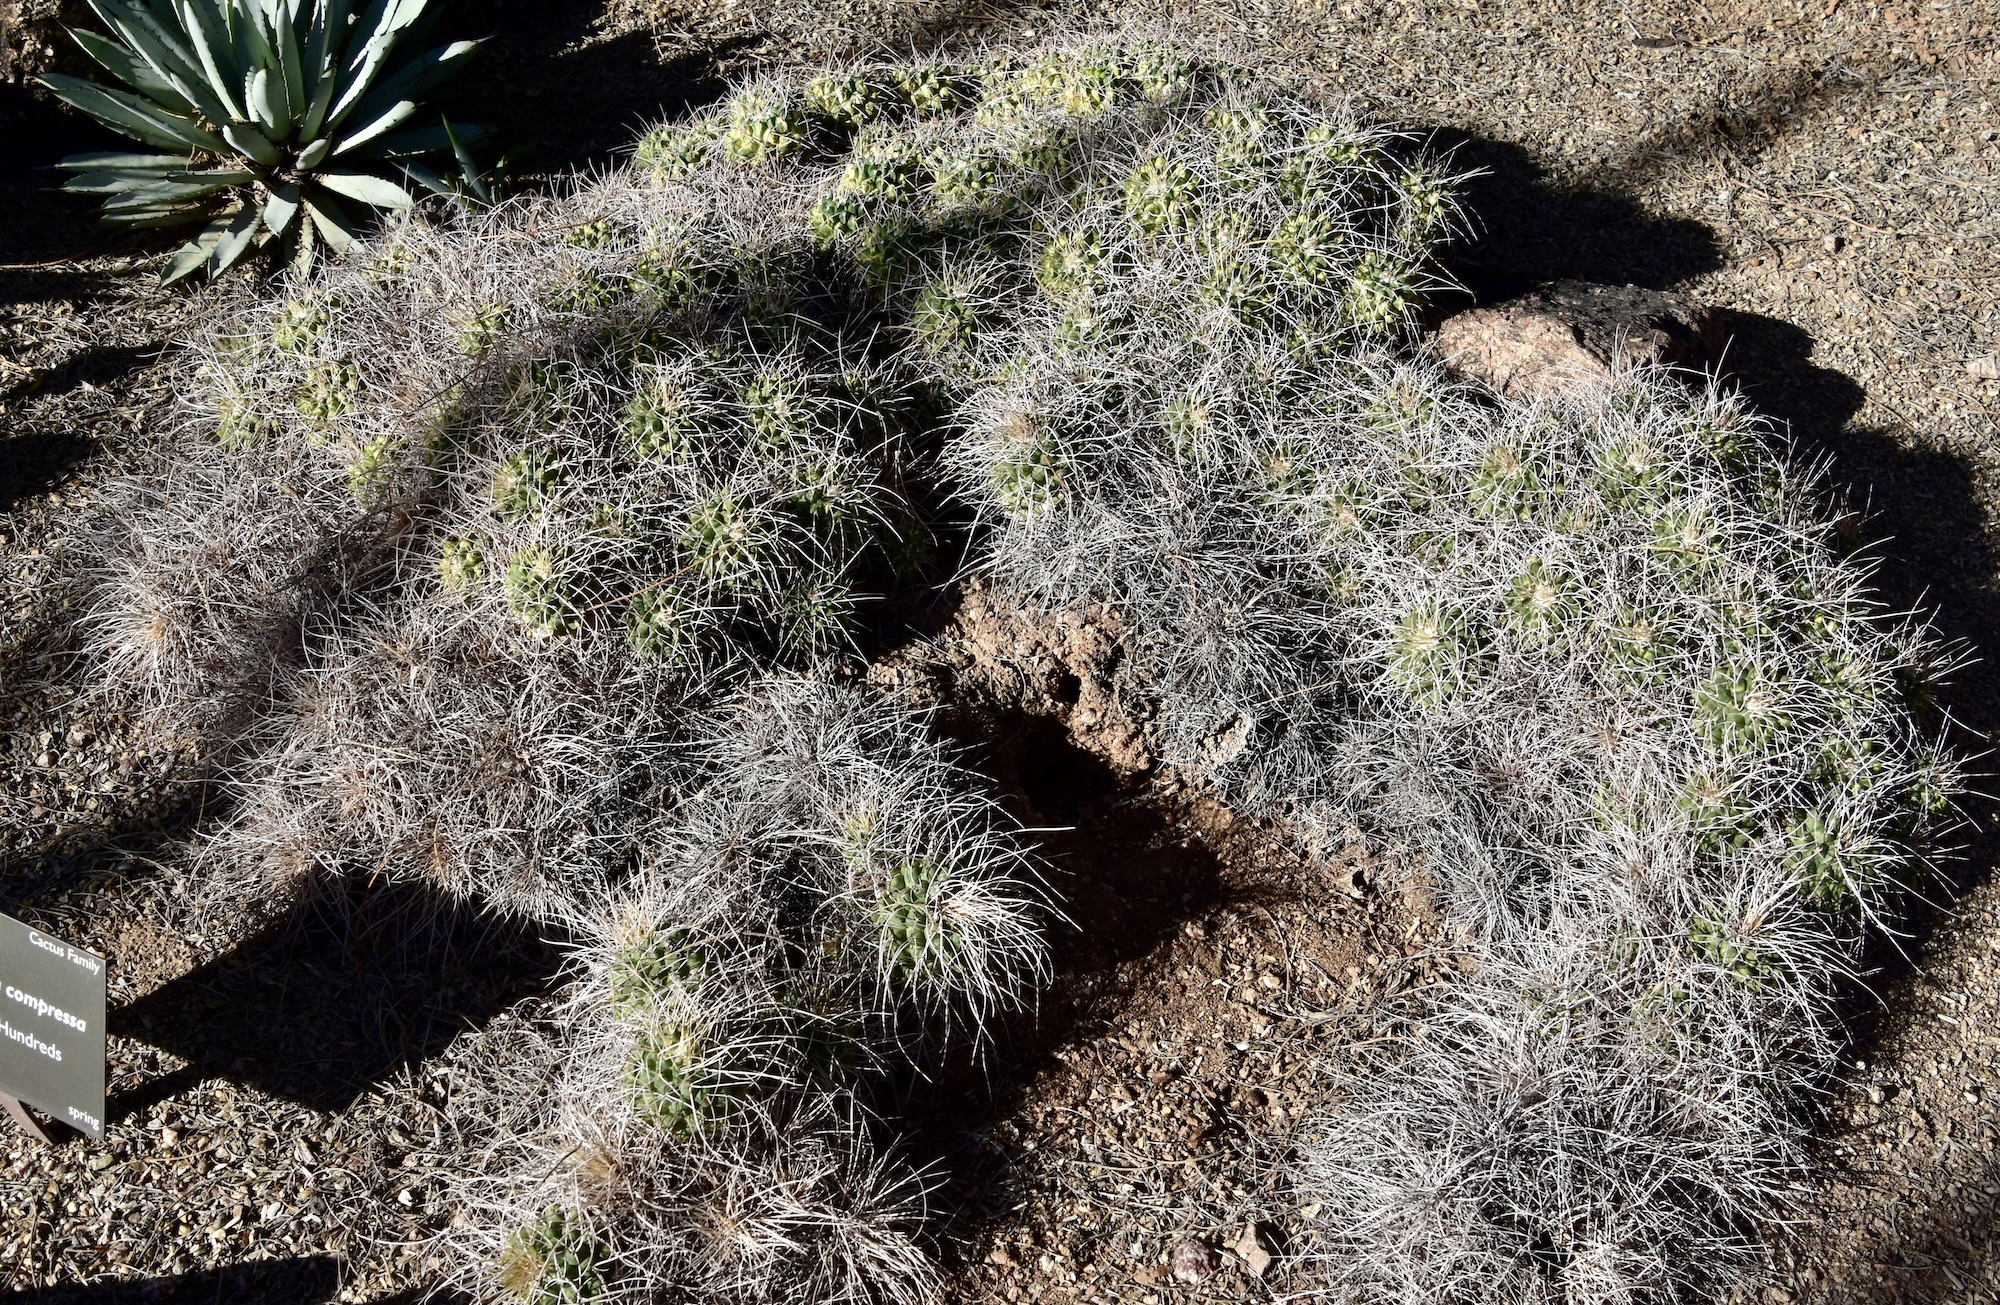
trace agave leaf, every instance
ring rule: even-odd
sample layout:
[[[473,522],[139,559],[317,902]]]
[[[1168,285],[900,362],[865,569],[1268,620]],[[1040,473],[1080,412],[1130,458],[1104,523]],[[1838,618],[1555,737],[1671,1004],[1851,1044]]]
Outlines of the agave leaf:
[[[147,188],[155,185],[179,188],[187,194],[202,194],[255,181],[255,174],[241,169],[217,169],[181,171],[163,179],[153,170],[125,169],[84,173],[68,181],[63,188],[66,192],[110,194],[120,196],[148,195],[158,193]]]
[[[231,150],[221,138],[148,102],[81,79],[57,74],[46,74],[39,80],[60,98],[117,131],[150,144],[170,148],[177,147],[226,154]]]
[[[304,71],[298,31],[291,5],[284,0],[276,0],[272,14],[272,44],[278,56],[277,66],[283,85],[287,120],[295,127],[310,99]]]
[[[285,103],[281,77],[273,77],[270,68],[259,67],[251,75],[245,91],[245,98],[255,123],[264,137],[273,143],[283,142],[289,134],[292,123]]]
[[[91,31],[80,29],[69,29],[69,35],[94,61],[146,97],[177,112],[193,114],[198,107],[156,71],[140,56],[127,47]]]
[[[204,265],[214,249],[231,227],[233,218],[225,216],[214,221],[172,257],[162,270],[160,280],[162,285],[170,284],[185,277]]]
[[[303,69],[306,79],[307,107],[300,124],[301,135],[306,138],[317,137],[338,84],[334,70],[340,58],[340,36],[344,34],[348,13],[348,0],[324,0],[313,8],[303,56]]]
[[[406,62],[376,85],[353,109],[352,116],[364,120],[373,119],[400,100],[416,100],[461,70],[480,44],[475,41],[459,41],[450,45],[436,48]]]
[[[336,156],[359,147],[385,134],[408,119],[416,110],[418,106],[415,102],[406,100],[396,104],[379,117],[343,139],[332,151]]]
[[[107,16],[107,21],[122,38],[185,98],[197,106],[212,123],[226,121],[230,116],[226,107],[213,93],[195,57],[187,47],[185,33],[169,31],[151,11],[135,10],[115,19]]]
[[[263,207],[262,216],[264,224],[273,235],[283,235],[296,219],[300,208],[299,189],[297,183],[286,183],[274,189]]]
[[[193,52],[208,85],[223,106],[227,118],[240,121],[248,119],[248,114],[235,97],[235,89],[241,82],[239,71],[234,65],[234,48],[223,17],[204,0],[179,0],[177,8],[183,26],[191,38]]]
[[[101,220],[107,224],[132,229],[161,229],[173,227],[183,227],[208,217],[214,212],[214,205],[191,204],[148,210],[136,210],[115,215],[104,215]]]
[[[302,171],[310,171],[321,165],[329,154],[332,143],[331,137],[320,136],[299,153],[295,166]]]
[[[448,119],[441,116],[441,121],[452,148],[461,179],[468,192],[482,204],[491,204],[493,200],[492,190],[469,151],[469,144],[485,134],[486,129],[476,125],[469,126],[463,133],[454,129]],[[507,165],[504,157],[496,166],[496,173]]]
[[[356,26],[358,50],[351,54],[344,87],[329,116],[328,129],[335,127],[357,107],[359,101],[371,88],[375,78],[393,48],[400,31],[420,14],[426,0],[375,0]]]
[[[121,170],[153,172],[182,170],[188,167],[187,154],[145,154],[94,152],[68,156],[54,166],[61,170],[84,171]]]
[[[212,251],[208,267],[211,278],[226,271],[250,251],[261,227],[260,210],[255,205],[246,205],[235,215],[234,219]]]
[[[235,122],[222,127],[223,138],[239,153],[266,167],[276,166],[282,158],[281,153],[271,141],[248,122]]]
[[[453,149],[453,132],[443,123],[388,134],[371,142],[351,157],[358,158],[386,158],[403,159]],[[489,134],[488,128],[469,125],[456,129],[458,143],[469,145],[477,143]]]
[[[405,163],[403,167],[405,172],[410,179],[431,193],[442,197],[456,197],[460,191],[435,169],[421,163]]]
[[[344,196],[355,199],[379,208],[402,208],[410,206],[414,201],[407,191],[388,179],[366,173],[350,172],[323,172],[315,175],[313,179],[317,184]]]
[[[354,245],[357,239],[353,225],[339,205],[328,196],[305,193],[302,197],[302,204],[320,235],[335,252],[344,253]]]

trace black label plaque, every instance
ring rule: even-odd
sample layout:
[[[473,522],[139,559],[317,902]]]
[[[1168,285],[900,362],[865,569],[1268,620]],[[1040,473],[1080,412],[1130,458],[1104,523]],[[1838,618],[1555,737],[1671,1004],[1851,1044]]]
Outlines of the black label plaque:
[[[0,913],[0,1092],[29,1103],[96,1140],[101,1140],[105,1093],[106,1037],[105,1033],[106,971],[105,960]]]

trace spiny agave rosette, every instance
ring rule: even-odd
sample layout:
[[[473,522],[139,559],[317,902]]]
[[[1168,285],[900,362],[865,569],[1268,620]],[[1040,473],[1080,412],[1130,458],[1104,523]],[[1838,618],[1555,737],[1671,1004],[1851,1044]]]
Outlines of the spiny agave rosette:
[[[601,1299],[644,1299],[666,1281],[699,1298],[840,1299],[843,1275],[871,1299],[921,1299],[935,1275],[909,1234],[926,1179],[877,1146],[880,1130],[852,1095],[864,1075],[876,1074],[947,1011],[978,1016],[1040,979],[1045,964],[1024,852],[990,797],[955,767],[908,710],[870,694],[798,679],[768,683],[724,719],[703,750],[711,782],[623,885],[584,900],[573,919],[581,979],[545,1024],[557,1116],[597,1154],[583,1164],[557,1163],[532,1148],[451,1180],[456,1198],[493,1201],[495,1214],[458,1234],[467,1244],[457,1263],[468,1287],[488,1287],[496,1261],[506,1277],[507,1250],[558,1211],[595,1229],[606,1256],[628,1267],[628,1279]],[[857,867],[914,842],[957,875],[961,905],[938,930],[957,939],[948,960],[910,970],[882,965],[872,943],[883,887],[857,885]],[[778,1187],[806,1158],[842,1157],[803,1186]],[[730,1234],[725,1214],[766,1225],[770,1236],[753,1246]],[[866,1255],[850,1258],[852,1238],[873,1239]]]
[[[207,224],[163,269],[162,281],[175,281],[198,270],[221,274],[253,250],[277,242],[309,263],[316,240],[344,253],[359,237],[349,203],[399,211],[414,202],[404,183],[413,180],[441,194],[475,182],[466,149],[480,129],[452,129],[448,122],[412,127],[424,96],[460,71],[478,45],[464,40],[416,54],[407,49],[435,23],[426,0],[374,0],[357,8],[347,0],[179,0],[156,6],[140,0],[90,0],[111,36],[76,29],[71,34],[90,56],[132,89],[124,91],[53,73],[41,79],[60,97],[112,129],[166,153],[98,153],[68,157],[58,166],[75,174],[65,189],[104,196],[105,221],[144,228]],[[442,154],[459,173],[452,181],[422,161]]]

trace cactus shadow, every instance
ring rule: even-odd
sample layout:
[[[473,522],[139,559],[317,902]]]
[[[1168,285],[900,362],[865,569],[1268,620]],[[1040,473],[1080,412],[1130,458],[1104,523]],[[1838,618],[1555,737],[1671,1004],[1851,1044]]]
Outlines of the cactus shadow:
[[[521,998],[547,990],[560,967],[557,947],[532,928],[493,917],[421,887],[353,887],[301,903],[230,951],[109,1014],[110,1032],[144,1042],[188,1063],[181,1069],[115,1093],[106,1108],[111,1121],[123,1119],[201,1079],[219,1076],[321,1111],[340,1111],[402,1069],[441,1053],[460,1033],[481,1027]]]
[[[1509,298],[1550,281],[1571,279],[1662,290],[1722,266],[1721,244],[1712,227],[1694,220],[1654,214],[1621,188],[1557,179],[1521,146],[1444,128],[1430,136],[1432,148],[1449,153],[1453,167],[1479,173],[1465,187],[1465,206],[1479,223],[1470,237],[1444,252],[1445,268],[1479,304]],[[1438,307],[1447,310],[1465,302],[1462,295],[1445,295]]]
[[[723,88],[716,62],[748,41],[717,46],[698,52],[664,56],[650,31],[642,28],[607,39],[593,39],[603,5],[551,3],[546,0],[457,0],[444,10],[437,39],[484,39],[477,63],[454,89],[451,110],[493,128],[497,148],[519,154],[521,173],[544,178],[571,168],[590,169],[608,166],[629,146],[643,127],[718,98]]]
[[[1006,1215],[1016,1196],[1007,1185],[1011,1159],[992,1141],[991,1126],[1017,1112],[1064,1050],[1113,1033],[1148,975],[1142,960],[1173,939],[1186,922],[1269,896],[1227,874],[1222,861],[1148,799],[1142,787],[1075,743],[1059,721],[1009,710],[992,717],[940,720],[944,732],[970,747],[1005,802],[1030,830],[1038,853],[1050,867],[1052,973],[1031,1009],[994,1022],[982,1047],[961,1046],[888,1088],[911,1152],[931,1166],[940,1183],[932,1204],[951,1251],[976,1243],[983,1226]]]

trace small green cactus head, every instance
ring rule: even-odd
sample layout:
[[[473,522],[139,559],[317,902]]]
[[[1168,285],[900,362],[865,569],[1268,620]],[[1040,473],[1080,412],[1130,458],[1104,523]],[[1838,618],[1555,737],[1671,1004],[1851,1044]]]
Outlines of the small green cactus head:
[[[646,174],[655,188],[693,176],[707,160],[722,129],[713,121],[689,125],[665,125],[648,132],[641,138],[635,153],[635,162]]]
[[[704,408],[704,398],[696,386],[679,374],[663,371],[647,379],[622,410],[620,428],[630,449],[641,458],[665,464],[680,461],[688,454]]]
[[[1215,415],[1213,406],[1205,396],[1189,390],[1176,395],[1165,405],[1161,419],[1161,429],[1169,448],[1182,457],[1199,457],[1210,449],[1214,433]]]
[[[765,367],[755,371],[740,388],[737,396],[744,419],[758,448],[767,452],[780,452],[792,446],[818,421],[819,407],[815,395],[803,384],[779,368]]]
[[[1242,254],[1231,254],[1215,260],[1204,273],[1198,291],[1200,302],[1241,324],[1255,324],[1263,321],[1273,302],[1269,284],[1258,262]]]
[[[1343,302],[1347,319],[1356,326],[1378,334],[1395,330],[1407,321],[1418,299],[1413,273],[1409,265],[1399,257],[1382,251],[1371,251],[1361,257],[1346,288]]]
[[[691,994],[714,963],[710,948],[699,936],[683,928],[662,927],[645,930],[613,950],[606,975],[612,1017],[624,1022],[646,1022]]]
[[[820,75],[808,82],[805,93],[808,104],[816,111],[832,121],[850,130],[858,129],[879,119],[896,98],[896,93],[864,73],[854,73]]]
[[[1008,413],[995,430],[994,454],[989,473],[996,501],[1005,512],[1014,517],[1029,517],[1053,505],[1066,477],[1069,466],[1047,424],[1024,410]]]
[[[897,92],[912,112],[921,117],[938,117],[969,105],[972,101],[972,92],[966,78],[957,71],[942,64],[928,63],[897,69],[894,78]]]
[[[763,545],[747,511],[734,496],[724,493],[699,502],[692,510],[680,536],[680,548],[690,571],[709,582],[733,586],[747,581],[758,568]]]
[[[1450,185],[1433,166],[1418,166],[1404,170],[1395,182],[1396,209],[1395,222],[1399,233],[1407,242],[1416,243],[1427,241],[1442,233],[1452,214],[1453,198]]]
[[[1392,632],[1387,668],[1391,681],[1413,699],[1427,705],[1439,705],[1456,698],[1476,673],[1482,649],[1474,626],[1459,609],[1436,600],[1417,603],[1398,622]]]
[[[709,1064],[715,1049],[706,1031],[691,1023],[661,1021],[642,1031],[635,1040],[625,1062],[625,1086],[630,1104],[637,1115],[676,1141],[686,1142],[713,1127],[724,1114],[730,1093]]]
[[[504,459],[495,474],[491,490],[495,512],[504,519],[517,520],[529,517],[541,510],[549,495],[563,483],[562,472],[542,449],[529,448],[516,451]]]
[[[882,219],[868,221],[856,235],[851,248],[851,256],[866,282],[877,291],[899,291],[922,267],[922,257],[928,245],[925,232],[918,224],[904,216],[893,214]]]
[[[1622,602],[1610,614],[1605,631],[1605,646],[1608,664],[1613,672],[1626,678],[1650,681],[1657,678],[1661,667],[1672,649],[1668,623],[1649,606]]]
[[[1110,255],[1103,236],[1095,230],[1083,229],[1056,235],[1045,246],[1038,264],[1038,282],[1049,295],[1060,302],[1095,293],[1101,288],[1110,271]]]
[[[871,223],[873,208],[865,199],[855,194],[838,191],[817,199],[808,211],[808,224],[817,245],[823,249],[830,249],[842,241],[859,235]]]
[[[1532,516],[1554,490],[1555,473],[1545,458],[1525,440],[1511,436],[1493,441],[1483,452],[1470,486],[1472,506],[1491,515],[1524,518]]]
[[[677,586],[657,584],[640,591],[631,598],[626,615],[626,637],[629,648],[643,660],[670,666],[677,664],[692,653],[704,622],[704,614],[693,606]]]
[[[1168,47],[1160,45],[1148,45],[1138,51],[1132,65],[1132,77],[1143,97],[1152,104],[1168,104],[1185,98],[1193,93],[1199,72],[1195,64]]]
[[[446,541],[441,549],[437,574],[441,585],[447,592],[458,593],[468,592],[478,584],[484,573],[484,550],[479,540],[471,538],[454,538]]]
[[[1208,111],[1205,121],[1216,137],[1215,157],[1217,169],[1227,185],[1244,186],[1255,184],[1263,178],[1267,161],[1265,138],[1270,129],[1269,115],[1262,106],[1217,104]]]
[[[1330,217],[1318,212],[1295,212],[1281,220],[1269,239],[1269,252],[1272,263],[1291,285],[1313,294],[1326,289],[1335,283],[1344,235]]]
[[[1755,817],[1727,771],[1717,768],[1705,768],[1691,775],[1681,788],[1678,804],[1699,851],[1713,855],[1732,853],[1750,845],[1756,835]]]
[[[377,506],[386,498],[393,484],[403,445],[398,437],[384,434],[369,440],[359,448],[349,462],[348,477],[350,494],[358,505],[365,507]]]
[[[835,188],[835,194],[853,196],[874,203],[903,203],[912,199],[919,193],[923,170],[916,152],[901,137],[870,138],[856,148],[855,156],[844,167]]]
[[[1771,743],[1790,722],[1780,685],[1755,660],[1747,660],[1718,668],[1696,691],[1696,709],[1712,742],[1725,749],[1752,749]]]
[[[502,384],[502,403],[510,417],[532,432],[555,421],[568,407],[575,369],[567,360],[543,358],[519,362],[508,368]]]
[[[568,634],[575,629],[581,614],[581,604],[574,579],[565,573],[564,560],[556,551],[546,547],[532,547],[514,553],[508,560],[503,577],[503,591],[510,610],[523,627],[537,638],[553,638]]]
[[[874,919],[879,929],[880,951],[890,974],[903,979],[934,980],[947,977],[957,963],[961,942],[945,891],[949,872],[933,858],[917,856],[894,861],[883,877],[874,907]]]
[[[752,88],[738,93],[729,103],[726,126],[722,139],[724,151],[729,157],[745,163],[763,164],[805,153],[811,143],[806,117],[773,90]]]
[[[946,214],[983,213],[997,212],[1005,207],[1007,196],[1000,188],[1002,157],[995,151],[984,149],[941,151],[932,161],[932,195],[939,209]]]
[[[1046,181],[1061,176],[1069,167],[1075,152],[1074,138],[1070,133],[1055,126],[1045,126],[1021,135],[1008,149],[1008,161],[1030,177]]]
[[[635,234],[629,225],[611,218],[601,216],[583,222],[570,229],[564,236],[564,244],[573,248],[591,251],[603,251],[631,241]]]
[[[1596,468],[1597,484],[1605,499],[1615,505],[1629,507],[1656,501],[1660,493],[1669,487],[1672,473],[1668,452],[1643,435],[1632,435],[1613,442],[1599,452]]]
[[[1690,944],[1697,955],[1751,990],[1762,990],[1773,975],[1774,963],[1769,954],[1750,939],[1751,929],[1697,915],[1690,923],[1688,936]]]
[[[805,462],[795,468],[786,502],[798,518],[820,538],[830,540],[849,535],[867,507],[867,491],[851,471],[833,460],[820,459]]]
[[[1660,512],[1652,520],[1653,545],[1655,554],[1668,562],[1688,580],[1701,585],[1721,559],[1722,533],[1713,509],[1703,503],[1681,503]]]
[[[1793,813],[1784,824],[1785,865],[1797,878],[1808,900],[1825,911],[1849,912],[1878,892],[1893,860],[1871,834],[1866,821],[1852,818],[1841,808],[1816,807]]]
[[[338,297],[324,293],[313,293],[302,298],[287,301],[280,310],[271,335],[271,344],[281,352],[304,356],[313,352],[330,331],[334,315],[342,305]]]
[[[610,1300],[617,1262],[607,1245],[590,1231],[579,1215],[551,1205],[540,1216],[510,1234],[499,1258],[499,1277],[503,1286],[526,1305],[596,1305]]]
[[[244,452],[261,446],[275,429],[276,424],[253,397],[232,391],[223,393],[219,401],[216,440],[221,448],[234,452]]]
[[[814,657],[842,644],[848,637],[849,625],[857,604],[853,591],[834,574],[810,568],[790,580],[777,595],[774,626],[780,652],[787,656]]]
[[[1128,174],[1123,190],[1125,211],[1132,224],[1143,234],[1153,236],[1190,226],[1195,216],[1199,194],[1199,178],[1182,162],[1155,154],[1143,160]]]
[[[1506,596],[1507,624],[1526,646],[1537,647],[1556,645],[1566,641],[1581,611],[1577,585],[1573,579],[1539,556],[1530,559],[1509,584]]]
[[[510,323],[511,311],[507,303],[489,302],[478,307],[460,329],[458,344],[461,354],[470,359],[478,359],[488,355],[503,338]]]
[[[335,359],[320,362],[308,369],[297,391],[295,407],[309,428],[319,432],[329,431],[337,420],[354,412],[363,389],[362,375],[357,365],[348,361]]]
[[[968,276],[949,273],[932,279],[919,293],[911,312],[910,328],[928,352],[941,359],[951,361],[962,360],[973,351],[981,327],[984,298],[979,285]]]

